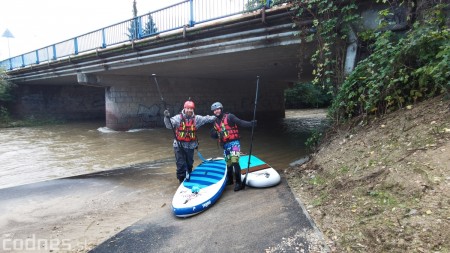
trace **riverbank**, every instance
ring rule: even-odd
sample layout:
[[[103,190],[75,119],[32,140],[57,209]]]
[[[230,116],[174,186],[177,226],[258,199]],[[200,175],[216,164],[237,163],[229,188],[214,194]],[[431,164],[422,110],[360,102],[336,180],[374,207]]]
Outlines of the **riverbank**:
[[[446,252],[450,251],[450,102],[440,97],[406,108],[369,122],[357,121],[328,133],[325,141],[307,164],[291,167],[285,170],[285,175],[294,194],[306,204],[309,213],[319,228],[325,235],[332,252]]]

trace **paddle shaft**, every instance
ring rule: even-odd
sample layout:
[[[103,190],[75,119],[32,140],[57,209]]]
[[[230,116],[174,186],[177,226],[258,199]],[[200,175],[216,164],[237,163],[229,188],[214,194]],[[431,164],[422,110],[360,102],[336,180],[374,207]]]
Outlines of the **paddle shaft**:
[[[201,158],[199,159],[203,161],[201,162],[208,162],[210,161],[206,160],[198,150],[197,148],[197,153],[199,158]]]
[[[192,168],[192,165],[190,165],[188,160],[187,153],[180,143],[177,139],[176,133],[170,118],[169,119],[170,125],[176,142],[179,149],[183,152],[187,166],[191,168]],[[164,99],[160,90],[158,81],[157,80],[156,75],[153,75],[155,83],[164,108],[166,110],[168,110],[167,105]],[[186,174],[188,178],[189,176],[189,175],[187,171]]]
[[[256,111],[258,95],[259,87],[259,76],[257,76],[256,91],[254,107],[253,116],[252,126],[251,135],[250,149],[249,152],[248,165],[246,170],[246,174],[242,183],[242,188],[245,188],[246,181],[249,170],[251,157],[252,151],[253,142],[255,118],[256,118]]]

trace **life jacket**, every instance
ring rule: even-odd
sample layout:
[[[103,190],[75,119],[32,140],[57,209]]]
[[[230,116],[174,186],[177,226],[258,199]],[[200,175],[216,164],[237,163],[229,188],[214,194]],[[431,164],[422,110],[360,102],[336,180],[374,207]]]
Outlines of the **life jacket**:
[[[183,115],[184,114],[180,114],[181,116],[181,120],[179,126],[176,130],[176,137],[178,141],[188,142],[196,140],[196,132],[195,117],[191,117],[190,119],[186,119]]]
[[[214,128],[218,134],[219,139],[218,137],[219,142],[224,143],[234,140],[236,140],[240,138],[237,125],[235,124],[232,126],[230,126],[228,120],[228,115],[230,114],[224,114],[220,123],[220,124],[216,121],[215,120],[214,127]]]

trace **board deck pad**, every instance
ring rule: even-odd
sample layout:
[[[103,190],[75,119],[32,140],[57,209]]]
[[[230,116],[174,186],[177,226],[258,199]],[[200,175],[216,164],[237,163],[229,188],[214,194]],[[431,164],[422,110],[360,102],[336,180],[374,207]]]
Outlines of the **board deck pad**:
[[[253,155],[251,155],[250,159],[250,163],[249,172],[252,172],[264,169],[270,168],[272,167],[257,157]],[[247,170],[248,164],[248,155],[242,155],[239,160],[239,164],[241,168],[241,174],[245,174]]]
[[[192,189],[195,185],[201,189],[209,186],[218,182],[222,179],[226,167],[225,163],[222,159],[221,161],[208,162],[200,164],[199,166],[195,168],[190,175],[190,181],[184,181],[183,184],[186,188]]]
[[[241,178],[243,181],[245,177],[247,177],[245,181],[246,185],[257,188],[262,188],[271,187],[276,185],[282,180],[278,172],[264,161],[253,155],[250,156],[250,167],[249,164],[249,155],[241,155],[239,160],[239,164],[241,168]],[[246,175],[247,171],[248,167],[248,175]]]

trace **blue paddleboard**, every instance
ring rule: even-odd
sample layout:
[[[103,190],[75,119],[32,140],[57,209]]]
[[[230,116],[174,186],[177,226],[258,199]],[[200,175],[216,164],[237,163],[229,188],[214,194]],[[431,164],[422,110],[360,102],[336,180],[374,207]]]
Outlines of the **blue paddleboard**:
[[[188,181],[186,180],[181,183],[176,192],[173,198],[172,205],[172,209],[176,217],[188,217],[200,213],[213,205],[218,200],[226,186],[226,164],[223,158],[219,158],[217,159],[212,159],[202,163],[193,170]]]

